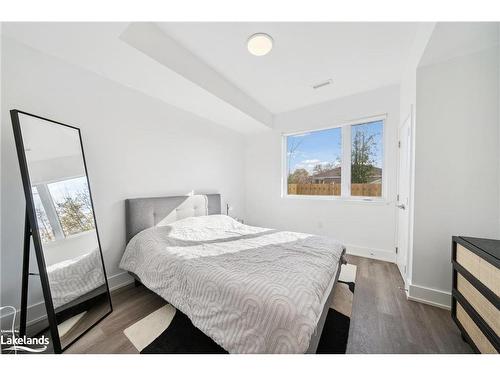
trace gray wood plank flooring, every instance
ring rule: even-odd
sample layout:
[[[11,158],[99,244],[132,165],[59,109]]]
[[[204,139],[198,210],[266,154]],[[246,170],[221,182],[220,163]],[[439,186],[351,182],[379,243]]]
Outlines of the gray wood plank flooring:
[[[420,303],[407,300],[403,289],[404,285],[400,274],[395,264],[360,257],[348,256],[348,262],[357,265],[356,286],[354,297],[347,353],[472,353],[471,349],[462,339],[458,329],[452,320],[449,311]]]

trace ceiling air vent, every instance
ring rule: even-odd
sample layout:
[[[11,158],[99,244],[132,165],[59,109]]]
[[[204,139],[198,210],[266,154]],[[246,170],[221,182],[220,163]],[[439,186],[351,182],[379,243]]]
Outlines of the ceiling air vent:
[[[312,86],[315,90],[332,84],[333,83],[332,79],[328,79],[328,80],[321,82],[318,83]]]

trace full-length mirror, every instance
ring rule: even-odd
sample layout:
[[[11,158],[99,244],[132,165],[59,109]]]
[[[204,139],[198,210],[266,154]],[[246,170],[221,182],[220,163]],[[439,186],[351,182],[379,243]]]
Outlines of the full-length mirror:
[[[82,145],[79,129],[18,111],[11,111],[27,203],[27,211],[32,232],[45,299],[49,323],[57,326],[51,330],[55,352],[62,351],[109,313],[112,309],[100,245]]]

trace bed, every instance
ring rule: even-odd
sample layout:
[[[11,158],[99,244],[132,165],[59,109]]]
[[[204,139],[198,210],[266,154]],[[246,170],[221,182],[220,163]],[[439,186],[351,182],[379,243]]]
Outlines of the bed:
[[[334,287],[339,275],[345,249],[339,242],[329,238],[301,233],[276,230],[245,225],[221,213],[220,194],[132,199],[126,201],[126,214],[127,246],[119,266],[129,272],[144,285],[188,316],[194,325],[230,353],[315,353],[331,301]]]
[[[94,295],[98,291],[102,294],[101,287],[105,287],[105,282],[102,270],[101,259],[99,249],[95,248],[87,253],[78,257],[60,262],[47,267],[47,272],[54,308],[58,311],[68,307],[74,305],[76,301],[80,302]]]

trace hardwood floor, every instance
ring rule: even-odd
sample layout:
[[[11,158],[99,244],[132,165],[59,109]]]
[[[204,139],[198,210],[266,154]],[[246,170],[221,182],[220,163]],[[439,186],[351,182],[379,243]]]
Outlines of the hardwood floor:
[[[100,353],[104,354],[113,353],[139,353],[123,333],[123,330],[167,303],[161,298],[143,286],[135,287],[134,283],[113,292],[112,294],[113,312],[105,319],[64,352],[67,353]]]
[[[472,353],[471,349],[461,338],[460,332],[452,320],[449,311],[435,307],[407,300],[403,287],[403,281],[395,264],[360,257],[348,256],[348,262],[357,265],[356,284],[354,296],[352,317],[351,319],[347,353]]]
[[[354,298],[347,353],[473,353],[468,345],[462,341],[458,328],[452,322],[449,311],[407,300],[403,289],[403,282],[395,264],[353,256],[348,256],[348,262],[357,265],[356,287]],[[133,284],[112,292],[114,312],[68,349],[65,353],[138,353],[123,333],[124,329],[165,304],[162,299],[142,286],[135,288]]]

